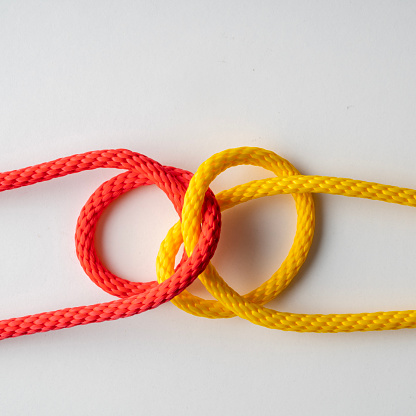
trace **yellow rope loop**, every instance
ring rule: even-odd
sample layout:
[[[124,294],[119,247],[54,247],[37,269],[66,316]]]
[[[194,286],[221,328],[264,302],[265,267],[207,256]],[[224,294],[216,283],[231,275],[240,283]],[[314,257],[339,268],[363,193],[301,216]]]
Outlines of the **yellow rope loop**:
[[[188,256],[200,234],[200,209],[197,208],[203,199],[211,181],[220,173],[230,167],[245,164],[255,165],[271,171],[281,178],[299,175],[298,171],[286,160],[272,152],[261,149],[245,147],[247,148],[230,149],[212,157],[202,164],[193,178],[185,198],[184,206],[196,208],[187,213],[184,208],[182,215],[184,227],[193,229],[193,233],[186,233],[190,238],[186,244]],[[315,222],[314,207],[312,196],[308,194],[297,195],[293,194],[298,215],[297,229],[293,244],[288,255],[278,270],[273,274],[271,278],[245,296],[248,301],[263,305],[271,300],[284,290],[296,274],[305,260],[312,242]],[[206,300],[191,294],[186,290],[172,300],[175,305],[189,313],[199,316],[214,318],[234,317],[235,313],[218,301]],[[174,271],[175,257],[183,241],[180,221],[171,228],[162,243],[156,260],[157,276],[159,283],[167,279]],[[224,296],[227,286],[224,280],[219,276],[214,267],[210,266],[199,278],[215,298]],[[254,198],[246,195],[234,187],[234,192],[226,191],[222,192],[216,196],[222,211]]]
[[[253,164],[273,171],[279,177],[263,180],[253,181],[230,189],[217,195],[222,210],[230,208],[235,205],[249,200],[271,195],[292,193],[295,198],[298,216],[297,231],[291,251],[279,270],[269,280],[246,296],[242,296],[227,285],[211,264],[207,268],[199,277],[207,289],[218,301],[208,301],[184,292],[173,300],[176,305],[190,313],[211,318],[228,317],[237,315],[254,323],[268,328],[304,332],[345,332],[408,328],[416,328],[416,310],[350,314],[296,314],[276,311],[262,306],[285,288],[299,269],[305,259],[311,243],[314,225],[314,213],[311,193],[324,193],[365,198],[412,206],[416,206],[416,190],[349,179],[314,176],[302,176],[286,161],[273,153],[257,148],[244,147],[225,151],[211,157],[200,166],[190,183],[185,198],[182,214],[182,225],[178,223],[171,229],[162,244],[157,260],[158,278],[160,283],[173,273],[175,256],[182,242],[183,233],[186,252],[191,253],[200,233],[200,213],[205,193],[212,180],[220,173],[229,167],[244,164]]]

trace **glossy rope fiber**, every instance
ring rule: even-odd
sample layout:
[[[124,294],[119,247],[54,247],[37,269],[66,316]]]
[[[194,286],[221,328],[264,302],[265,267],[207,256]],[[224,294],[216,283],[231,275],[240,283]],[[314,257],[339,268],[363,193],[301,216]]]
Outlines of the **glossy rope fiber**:
[[[122,298],[114,301],[99,304],[69,308],[0,321],[0,339],[64,328],[89,323],[117,319],[134,315],[153,308],[171,299],[185,288],[203,271],[216,249],[220,231],[220,213],[218,205],[212,193],[208,192],[202,214],[203,218],[202,225],[198,224],[201,238],[193,255],[180,263],[172,277],[160,285],[156,282],[140,283],[129,282],[110,274],[106,275],[107,280],[100,285],[110,292],[115,285],[125,286],[125,290],[115,294]],[[180,214],[182,206],[183,199],[191,174],[183,170],[164,166],[143,155],[121,149],[117,150],[95,151],[63,158],[26,168],[0,174],[0,192],[37,183],[73,173],[99,168],[115,168],[128,170],[123,174],[118,176],[116,181],[112,180],[111,198],[116,197],[127,190],[143,185],[155,184],[164,191]],[[88,258],[88,253],[83,252],[82,230],[88,229],[87,234],[92,239],[90,220],[94,219],[95,211],[100,209],[105,205],[107,188],[104,183],[101,194],[92,196],[86,206],[87,215],[83,217],[83,212],[78,223],[76,238],[79,259]],[[100,281],[100,276],[91,271],[89,275],[96,283]],[[125,296],[127,289],[131,295]]]
[[[288,262],[286,273],[273,275],[271,279],[257,289],[243,297],[227,285],[211,264],[199,278],[211,294],[216,298],[218,302],[203,300],[185,292],[173,299],[175,304],[190,313],[211,318],[227,317],[237,315],[253,323],[274,329],[289,330],[301,332],[344,332],[412,328],[416,327],[416,310],[347,314],[297,314],[272,310],[261,305],[285,288],[304,260],[304,253],[309,249],[310,239],[306,238],[295,240],[288,258],[293,255],[296,260]],[[190,255],[198,239],[198,229],[194,226],[200,222],[203,197],[209,185],[216,176],[231,166],[246,164],[274,166],[278,170],[289,163],[272,152],[257,148],[246,147],[226,150],[211,157],[200,166],[190,182],[185,198],[182,214],[182,222],[171,229],[161,247],[158,263],[158,278],[161,282],[167,277],[166,273],[172,270],[172,261],[184,235],[185,251]],[[377,200],[411,206],[416,206],[416,190],[349,179],[315,176],[304,176],[299,174],[254,181],[233,188],[216,195],[222,210],[230,208],[239,203],[266,196],[284,193],[307,197],[312,193],[324,193]],[[311,207],[306,200],[297,204],[298,218],[297,233],[301,232],[309,220],[309,224],[313,224]]]

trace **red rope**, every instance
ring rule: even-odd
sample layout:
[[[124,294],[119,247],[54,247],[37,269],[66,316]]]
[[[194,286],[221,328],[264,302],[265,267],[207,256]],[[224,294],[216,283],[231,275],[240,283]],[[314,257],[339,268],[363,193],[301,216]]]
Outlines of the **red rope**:
[[[92,305],[69,308],[0,321],[0,339],[76,326],[91,323],[117,319],[134,315],[156,307],[165,302],[170,300],[191,284],[206,267],[215,252],[219,237],[221,221],[220,209],[212,192],[208,191],[202,213],[202,231],[198,244],[189,258],[184,257],[171,277],[159,285],[156,281],[142,283],[125,280],[111,273],[101,263],[94,249],[94,235],[98,219],[110,202],[127,191],[142,185],[156,184],[170,199],[180,216],[184,197],[192,173],[180,169],[162,166],[157,162],[143,155],[122,149],[114,150],[94,151],[63,158],[33,166],[8,172],[0,173],[0,191],[10,190],[78,172],[100,168],[114,168],[128,170],[102,184],[90,198],[82,210],[78,221],[75,239],[78,258],[87,274],[96,284],[109,293],[120,298],[114,301]]]

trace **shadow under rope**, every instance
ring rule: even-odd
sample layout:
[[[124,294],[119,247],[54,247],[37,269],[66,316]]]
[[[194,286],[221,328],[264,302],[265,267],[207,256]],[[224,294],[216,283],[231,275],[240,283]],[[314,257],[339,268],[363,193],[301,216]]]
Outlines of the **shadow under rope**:
[[[315,207],[315,228],[313,241],[306,259],[297,274],[286,288],[274,299],[265,306],[279,310],[279,302],[286,301],[296,295],[296,291],[305,279],[312,279],[313,277],[311,271],[316,260],[321,254],[322,240],[325,230],[325,225],[324,204],[322,204],[322,195],[318,194],[313,194],[313,196]]]
[[[276,195],[271,197],[250,201],[223,212],[222,231],[217,251],[212,259],[212,263],[228,285],[232,287],[241,294],[247,293],[265,282],[280,266],[290,249],[296,230],[296,223],[297,217],[293,198],[289,195]],[[314,194],[316,224],[313,242],[306,260],[297,274],[287,288],[266,306],[272,308],[280,309],[278,305],[294,296],[300,281],[306,278],[312,267],[315,257],[319,255],[321,238],[324,230],[323,211],[321,200],[321,195]],[[95,237],[95,245],[98,256],[104,266],[115,272],[108,258],[104,245],[105,225],[108,219],[117,213],[122,205],[142,192],[144,188],[140,187],[118,198],[105,209],[97,225]],[[188,288],[191,293],[206,299],[214,299],[198,279]],[[147,281],[156,279],[154,271],[150,276],[139,271],[134,281]],[[180,260],[183,249],[183,244],[176,259]],[[265,252],[266,243],[272,248]],[[277,219],[273,218],[276,214],[282,217]],[[120,276],[130,280],[126,275]],[[270,234],[265,237],[265,231]]]
[[[270,278],[272,274],[278,269],[289,251],[296,231],[296,214],[294,200],[288,195],[278,195],[253,201],[235,207],[223,213],[223,227],[218,248],[213,258],[212,263],[226,283],[242,295],[254,289]],[[320,195],[314,195],[316,215],[316,222],[314,238],[310,251],[305,262],[298,273],[286,289],[273,300],[265,306],[272,307],[277,307],[282,299],[292,295],[298,284],[299,280],[306,277],[312,267],[315,256],[319,254],[320,242],[323,232],[323,216]],[[214,299],[206,290],[198,279],[190,286],[189,291],[198,296],[208,299]],[[264,238],[265,225],[270,219],[270,215],[282,215],[281,220],[269,225],[273,232],[273,237]],[[269,249],[265,255],[265,247],[266,242],[273,248],[273,252]],[[268,264],[265,272],[264,263]],[[287,222],[291,223],[289,228]]]

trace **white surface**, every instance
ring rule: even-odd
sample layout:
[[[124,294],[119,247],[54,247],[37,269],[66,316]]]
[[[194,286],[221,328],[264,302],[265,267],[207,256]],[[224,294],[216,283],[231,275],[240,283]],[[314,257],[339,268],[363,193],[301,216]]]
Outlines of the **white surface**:
[[[416,187],[416,3],[409,1],[292,2],[288,1],[174,1],[65,1],[15,2],[1,0],[0,5],[0,171],[14,169],[89,150],[125,147],[148,155],[163,163],[195,171],[200,163],[218,150],[245,145],[266,147],[289,159],[302,172],[356,178],[409,187]],[[133,318],[5,340],[0,343],[0,403],[2,415],[134,415],[138,414],[311,415],[415,415],[416,409],[414,389],[416,330],[345,334],[301,334],[267,330],[240,319],[208,320],[188,315],[168,304]],[[416,307],[415,251],[416,211],[407,207],[339,197],[317,196],[317,233],[311,254],[296,281],[271,305],[283,311],[318,313],[412,309]],[[0,195],[1,257],[1,318],[112,299],[87,279],[76,260],[73,237],[78,212],[94,189],[117,172],[101,170],[76,175]],[[229,284],[245,292],[267,278],[278,266],[289,249],[295,228],[294,201],[289,197],[276,197],[250,203],[226,213],[221,241],[214,262]],[[154,280],[154,260],[161,240],[177,216],[164,195],[151,187],[134,191],[112,207],[101,227],[103,257],[111,270],[132,280]],[[257,168],[236,168],[213,183],[214,191],[269,174]]]

